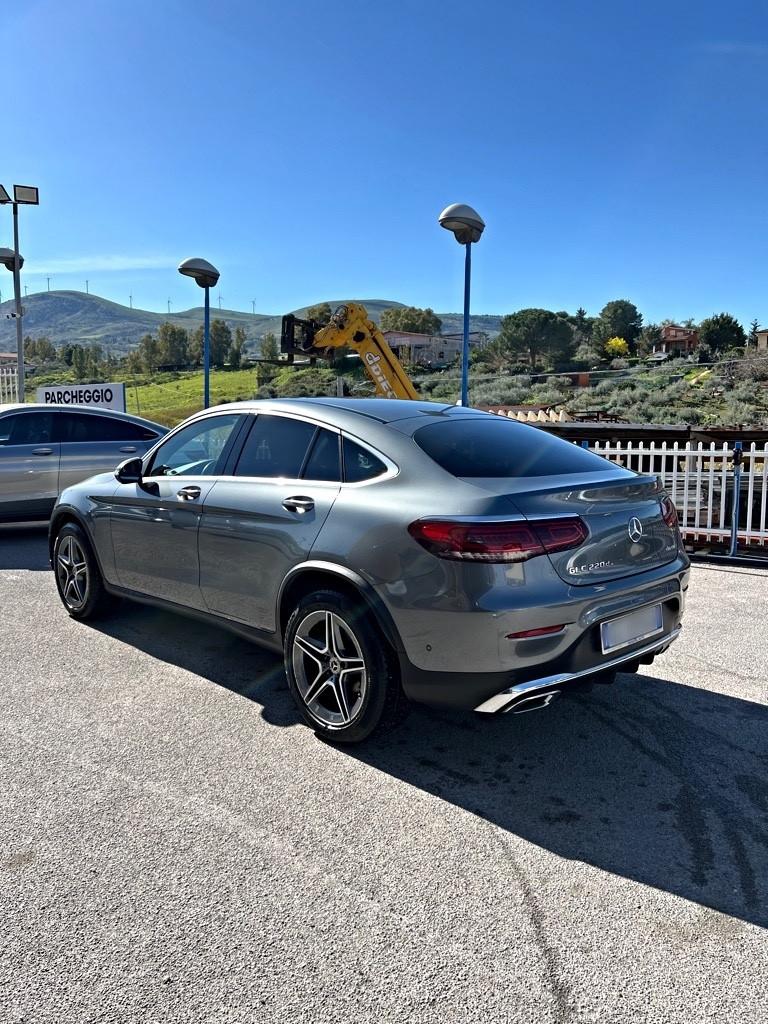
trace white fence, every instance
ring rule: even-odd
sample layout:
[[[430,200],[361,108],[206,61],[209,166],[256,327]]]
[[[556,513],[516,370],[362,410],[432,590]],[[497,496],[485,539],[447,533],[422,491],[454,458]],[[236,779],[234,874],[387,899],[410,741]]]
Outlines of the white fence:
[[[15,364],[10,365],[0,366],[0,404],[7,403],[15,403],[17,400],[17,368]]]
[[[734,555],[740,547],[768,546],[768,444],[743,446],[740,441],[731,446],[723,444],[660,444],[650,443],[602,444],[597,442],[590,447],[598,454],[638,472],[656,474],[661,478],[677,509],[683,536],[694,544],[725,544]]]

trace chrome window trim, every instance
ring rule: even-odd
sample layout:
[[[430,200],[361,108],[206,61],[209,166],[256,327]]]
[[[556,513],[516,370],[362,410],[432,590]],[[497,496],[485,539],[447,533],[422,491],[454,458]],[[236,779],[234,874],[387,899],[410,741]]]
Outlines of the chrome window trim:
[[[171,439],[183,428],[208,418],[235,414],[257,418],[261,415],[294,419],[307,423],[317,428],[325,429],[340,436],[342,441],[347,438],[380,460],[386,467],[386,472],[366,480],[353,482],[337,481],[314,481],[308,478],[270,477],[261,477],[230,474],[224,475],[214,475],[211,479],[218,480],[247,481],[257,483],[294,483],[329,484],[351,489],[365,487],[375,483],[390,480],[399,475],[400,469],[389,457],[368,442],[335,425],[327,423],[312,416],[290,410],[244,409],[218,408],[214,410],[207,410],[178,425],[158,440],[143,458],[143,466],[148,465],[153,460],[155,451],[163,444]],[[146,480],[160,480],[168,477],[147,475]]]

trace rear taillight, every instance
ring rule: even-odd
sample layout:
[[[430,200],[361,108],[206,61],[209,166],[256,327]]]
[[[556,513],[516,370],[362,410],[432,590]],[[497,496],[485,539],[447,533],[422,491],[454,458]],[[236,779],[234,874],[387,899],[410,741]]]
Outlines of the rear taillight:
[[[474,522],[434,519],[417,520],[408,527],[410,535],[429,552],[443,559],[486,562],[520,562],[545,553],[553,553],[577,547],[586,540],[589,533],[585,524],[578,516],[554,519],[527,521],[493,521],[489,520]]]
[[[678,518],[675,506],[669,496],[665,495],[660,502],[661,512],[663,520],[670,528],[674,529],[678,527]]]

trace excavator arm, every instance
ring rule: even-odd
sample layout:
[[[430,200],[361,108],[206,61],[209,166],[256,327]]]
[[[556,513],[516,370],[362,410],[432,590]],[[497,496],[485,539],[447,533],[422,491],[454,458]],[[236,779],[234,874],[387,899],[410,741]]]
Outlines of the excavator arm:
[[[366,372],[374,384],[378,396],[387,398],[414,399],[419,397],[413,384],[376,324],[368,318],[366,309],[362,305],[351,303],[338,307],[325,327],[318,328],[314,321],[298,319],[290,313],[282,318],[281,351],[289,353],[299,352],[310,355],[323,355],[334,349],[349,349],[358,353]]]

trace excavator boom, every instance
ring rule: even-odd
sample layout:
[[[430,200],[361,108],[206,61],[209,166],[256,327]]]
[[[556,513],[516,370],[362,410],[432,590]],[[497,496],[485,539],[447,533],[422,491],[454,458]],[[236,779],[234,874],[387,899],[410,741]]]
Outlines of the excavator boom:
[[[318,328],[313,321],[301,320],[289,314],[283,318],[281,348],[285,353],[298,351],[311,355],[322,355],[333,349],[349,349],[359,354],[366,372],[374,384],[379,397],[417,400],[418,395],[413,384],[376,324],[368,318],[366,309],[360,304],[349,303],[338,307],[325,327]]]

